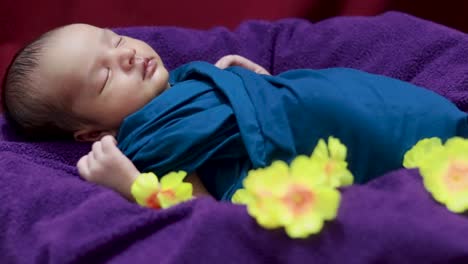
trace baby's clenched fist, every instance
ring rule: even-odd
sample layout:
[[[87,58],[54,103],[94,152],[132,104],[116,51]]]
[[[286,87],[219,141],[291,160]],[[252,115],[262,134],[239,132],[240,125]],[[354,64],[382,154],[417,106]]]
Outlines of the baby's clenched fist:
[[[103,137],[102,139],[93,143],[91,151],[80,159],[77,164],[77,167],[81,177],[88,181],[96,183],[112,189],[118,192],[128,199],[132,201],[131,190],[131,186],[133,182],[140,173],[130,160],[118,149],[117,142],[113,136],[108,135]]]

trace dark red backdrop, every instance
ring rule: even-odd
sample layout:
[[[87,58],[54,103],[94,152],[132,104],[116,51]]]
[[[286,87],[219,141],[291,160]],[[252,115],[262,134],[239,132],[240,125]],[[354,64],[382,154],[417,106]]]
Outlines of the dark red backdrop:
[[[468,20],[464,17],[468,10],[468,2],[460,1],[445,1],[445,4],[435,0],[322,0],[237,0],[233,1],[219,0],[163,0],[44,0],[40,1],[28,0],[1,0],[0,5],[0,77],[2,77],[5,69],[13,54],[25,43],[36,37],[43,32],[58,26],[75,22],[81,22],[108,27],[142,25],[172,25],[204,29],[219,25],[235,28],[242,20],[253,18],[272,20],[287,17],[300,17],[316,21],[333,16],[342,15],[373,15],[389,10],[400,10],[450,26],[468,32]]]

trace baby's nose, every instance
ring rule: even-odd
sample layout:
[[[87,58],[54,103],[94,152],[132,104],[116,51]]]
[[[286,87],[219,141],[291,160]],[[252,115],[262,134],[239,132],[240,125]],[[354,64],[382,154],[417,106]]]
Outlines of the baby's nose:
[[[124,69],[125,70],[131,70],[135,62],[135,58],[136,50],[134,49],[122,48],[124,49],[120,49],[118,53],[118,58],[119,62]]]

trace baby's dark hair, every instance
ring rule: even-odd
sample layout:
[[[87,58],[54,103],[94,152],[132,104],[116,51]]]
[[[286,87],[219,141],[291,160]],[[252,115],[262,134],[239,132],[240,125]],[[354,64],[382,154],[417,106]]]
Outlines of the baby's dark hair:
[[[70,138],[72,134],[81,124],[78,118],[73,115],[71,111],[67,111],[69,106],[65,100],[60,100],[52,95],[46,95],[40,81],[39,68],[41,58],[55,34],[61,28],[57,28],[44,34],[34,41],[19,51],[14,57],[7,70],[3,84],[2,100],[6,118],[18,132],[31,139],[62,138]]]

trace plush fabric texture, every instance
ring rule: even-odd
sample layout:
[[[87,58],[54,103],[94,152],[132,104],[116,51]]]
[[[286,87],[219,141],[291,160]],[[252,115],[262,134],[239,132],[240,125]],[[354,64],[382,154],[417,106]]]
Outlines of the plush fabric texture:
[[[336,220],[325,225],[322,233],[305,240],[291,240],[280,230],[270,231],[262,229],[248,216],[244,207],[215,201],[209,198],[197,199],[163,211],[153,211],[128,202],[113,191],[82,181],[78,176],[75,165],[79,157],[89,151],[89,145],[69,142],[28,143],[17,137],[5,122],[1,123],[0,161],[0,195],[2,203],[0,210],[0,263],[276,263],[468,263],[468,215],[455,215],[434,201],[422,186],[421,179],[416,170],[397,170],[368,183],[344,188],[341,206]],[[300,20],[285,20],[275,23],[253,21],[244,23],[234,33],[220,27],[209,31],[200,31],[177,28],[126,28],[118,31],[147,40],[159,53],[171,69],[189,61],[198,60],[216,61],[220,56],[231,53],[241,54],[263,65],[274,74],[295,68],[350,67],[397,78],[426,87],[449,98],[463,110],[468,110],[468,55],[468,37],[462,33],[399,13],[388,13],[374,18],[336,18],[313,24]]]

